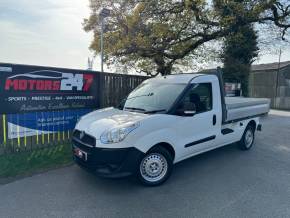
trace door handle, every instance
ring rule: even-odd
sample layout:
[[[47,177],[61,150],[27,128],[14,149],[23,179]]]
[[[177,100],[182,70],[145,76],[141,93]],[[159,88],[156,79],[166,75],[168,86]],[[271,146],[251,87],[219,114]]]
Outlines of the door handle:
[[[213,120],[212,123],[213,121],[213,125],[216,125],[216,115],[213,115]]]

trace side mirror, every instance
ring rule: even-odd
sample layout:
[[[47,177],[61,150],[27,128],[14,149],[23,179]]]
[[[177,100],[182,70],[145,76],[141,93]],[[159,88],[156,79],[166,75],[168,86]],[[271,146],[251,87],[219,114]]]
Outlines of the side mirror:
[[[183,112],[185,116],[192,116],[196,114],[196,111],[194,110],[187,110]]]
[[[188,102],[181,104],[179,108],[176,111],[176,115],[183,116],[194,116],[196,113],[196,107],[194,103],[186,103]]]

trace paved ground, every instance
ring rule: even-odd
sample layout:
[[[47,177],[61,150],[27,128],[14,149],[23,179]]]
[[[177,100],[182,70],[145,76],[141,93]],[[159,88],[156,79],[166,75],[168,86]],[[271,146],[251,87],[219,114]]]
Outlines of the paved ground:
[[[140,186],[134,179],[108,180],[97,178],[83,171],[76,166],[72,166],[27,178],[8,184],[0,186],[0,217],[111,217],[239,217],[290,217],[290,113],[273,111],[264,121],[264,132],[258,133],[255,146],[250,152],[243,152],[237,149],[234,144],[187,160],[177,165],[171,178],[167,183],[160,187],[148,188]]]

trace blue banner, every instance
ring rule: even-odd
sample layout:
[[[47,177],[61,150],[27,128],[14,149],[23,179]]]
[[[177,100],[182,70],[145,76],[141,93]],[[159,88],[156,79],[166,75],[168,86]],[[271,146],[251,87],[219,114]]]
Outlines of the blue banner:
[[[27,136],[31,136],[41,134],[45,134],[57,132],[68,131],[73,130],[78,119],[82,116],[92,111],[92,109],[81,109],[77,110],[68,110],[58,111],[40,112],[36,112],[20,114],[7,114],[8,128],[8,137],[9,139]]]

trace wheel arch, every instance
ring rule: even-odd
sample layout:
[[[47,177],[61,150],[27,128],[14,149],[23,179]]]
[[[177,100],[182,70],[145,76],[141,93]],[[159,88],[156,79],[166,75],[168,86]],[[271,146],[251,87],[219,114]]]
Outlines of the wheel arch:
[[[255,120],[250,120],[247,125],[248,126],[246,127],[251,126],[255,129],[253,130],[256,130],[257,124]]]
[[[148,152],[154,148],[155,147],[159,146],[165,148],[172,156],[174,162],[175,159],[175,155],[176,155],[174,147],[169,143],[167,142],[160,142],[156,144],[151,147],[147,152]]]

